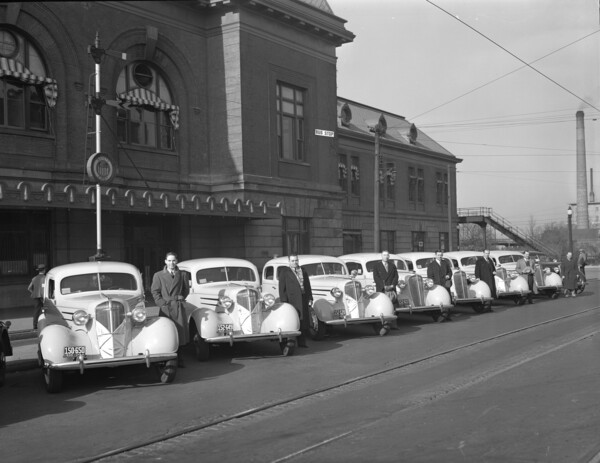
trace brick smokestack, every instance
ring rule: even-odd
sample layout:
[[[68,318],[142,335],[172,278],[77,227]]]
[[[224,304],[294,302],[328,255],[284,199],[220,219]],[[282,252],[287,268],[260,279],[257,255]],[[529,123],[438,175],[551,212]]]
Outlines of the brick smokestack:
[[[590,184],[589,201],[590,203],[594,203],[595,202],[595,198],[593,180],[593,168],[591,168],[590,171]]]
[[[584,111],[577,111],[576,116],[576,178],[577,200],[576,228],[581,229],[589,229],[588,203],[587,198],[587,178],[585,142],[584,115]]]

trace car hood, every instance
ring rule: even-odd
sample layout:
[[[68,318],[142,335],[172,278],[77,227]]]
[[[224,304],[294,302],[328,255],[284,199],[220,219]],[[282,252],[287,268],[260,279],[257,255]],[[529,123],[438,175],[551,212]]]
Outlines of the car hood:
[[[101,294],[97,292],[83,295],[73,295],[66,298],[62,298],[57,305],[60,309],[79,309],[92,310],[100,303],[110,300],[116,300],[123,301],[131,305],[136,303],[142,296],[131,292],[120,292],[113,291]]]
[[[317,275],[309,277],[312,290],[313,289],[326,289],[328,290],[334,287],[338,287],[342,288],[347,282],[352,281],[352,277],[348,276]]]

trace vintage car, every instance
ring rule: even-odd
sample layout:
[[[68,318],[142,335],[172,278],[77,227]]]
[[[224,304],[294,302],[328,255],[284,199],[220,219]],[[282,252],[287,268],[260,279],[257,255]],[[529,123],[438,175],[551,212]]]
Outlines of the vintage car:
[[[390,259],[396,266],[398,270],[399,283],[397,289],[397,300],[394,306],[396,313],[426,313],[436,320],[441,320],[443,306],[450,304],[447,291],[442,288],[443,292],[435,288],[431,288],[424,278],[408,268],[414,265],[396,254],[390,254]],[[340,256],[351,273],[356,273],[355,278],[365,285],[374,285],[373,268],[376,263],[381,261],[381,253],[357,253]]]
[[[396,256],[403,259],[407,264],[408,268],[415,275],[404,277],[404,281],[399,281],[398,290],[398,298],[400,307],[409,307],[411,312],[418,308],[422,312],[426,312],[432,317],[434,321],[440,321],[449,320],[451,315],[451,310],[453,306],[450,293],[443,287],[434,283],[431,279],[427,277],[427,267],[435,258],[435,253],[429,252],[409,252],[396,254]]]
[[[490,311],[493,299],[489,285],[475,276],[475,265],[478,259],[483,258],[484,253],[476,251],[451,251],[444,253],[444,257],[451,261],[453,268],[453,284],[451,288],[452,298],[455,305],[468,305],[477,313]]]
[[[490,256],[496,265],[496,267],[501,267],[505,268],[509,272],[513,272],[516,268],[517,263],[522,257],[523,259],[523,254],[520,252],[512,250],[490,250]]]
[[[534,267],[534,294],[549,297],[553,299],[557,298],[562,290],[563,284],[560,272],[560,262],[548,262],[538,261]]]
[[[89,368],[112,367],[144,363],[148,368],[155,365],[161,382],[169,383],[174,380],[177,370],[177,351],[179,342],[176,327],[170,319],[158,316],[158,309],[154,310],[156,316],[150,316],[145,305],[144,290],[140,273],[136,267],[127,263],[104,261],[95,261],[69,264],[53,268],[46,275],[44,286],[44,301],[41,315],[38,320],[38,356],[47,392],[58,392],[62,389],[64,371],[77,370],[82,374]]]
[[[227,258],[200,258],[180,262],[177,267],[188,276],[190,283],[190,292],[186,300],[186,305],[190,335],[195,350],[196,358],[201,361],[209,360],[211,345],[268,340],[278,342],[284,356],[293,355],[296,344],[296,337],[301,334],[299,330],[300,324],[298,314],[291,304],[278,302],[275,296],[267,293],[261,294],[259,274],[255,265],[243,259]]]
[[[4,385],[5,381],[6,367],[6,357],[13,355],[12,346],[10,340],[8,331],[11,325],[11,321],[4,322],[0,321],[0,387]]]
[[[524,304],[531,290],[526,279],[515,271],[509,271],[501,266],[496,269],[495,281],[498,299],[508,299],[513,300],[515,304],[520,305]]]
[[[360,281],[351,277],[344,262],[336,257],[320,255],[299,255],[299,263],[309,276],[313,295],[313,304],[309,312],[309,328],[311,338],[318,340],[324,337],[328,327],[345,326],[352,324],[371,324],[375,332],[382,336],[388,333],[390,329],[390,323],[396,320],[393,304],[385,294],[376,292],[374,286],[370,285],[363,286]],[[263,290],[279,296],[279,274],[284,267],[289,267],[289,257],[278,257],[267,262],[263,268],[262,279]]]

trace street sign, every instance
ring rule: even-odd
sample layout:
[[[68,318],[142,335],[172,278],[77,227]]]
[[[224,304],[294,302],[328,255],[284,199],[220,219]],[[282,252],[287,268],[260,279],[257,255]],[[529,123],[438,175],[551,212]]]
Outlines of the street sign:
[[[319,129],[315,129],[315,135],[320,136],[330,137],[334,137],[335,136],[335,132],[334,131],[330,131]]]

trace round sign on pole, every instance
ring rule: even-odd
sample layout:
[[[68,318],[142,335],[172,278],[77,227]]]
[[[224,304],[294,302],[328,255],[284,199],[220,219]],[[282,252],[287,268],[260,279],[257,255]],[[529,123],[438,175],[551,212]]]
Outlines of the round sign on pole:
[[[102,184],[106,184],[112,181],[116,174],[116,168],[110,156],[106,153],[99,152],[91,155],[88,160],[87,165],[87,174],[97,183]]]

